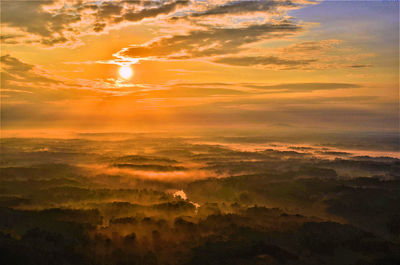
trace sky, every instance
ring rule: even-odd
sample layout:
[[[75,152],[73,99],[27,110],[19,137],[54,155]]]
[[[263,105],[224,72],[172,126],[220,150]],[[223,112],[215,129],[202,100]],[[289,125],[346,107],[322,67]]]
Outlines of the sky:
[[[399,132],[399,1],[315,1],[301,0],[269,1],[184,0],[156,1],[17,1],[1,1],[1,131],[24,130],[104,130],[120,131],[202,129],[290,131],[304,131]]]

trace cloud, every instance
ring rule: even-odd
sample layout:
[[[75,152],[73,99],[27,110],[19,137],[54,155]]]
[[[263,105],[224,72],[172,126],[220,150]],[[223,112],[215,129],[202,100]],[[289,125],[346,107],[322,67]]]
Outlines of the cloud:
[[[168,1],[149,3],[146,1],[121,1],[81,2],[81,1],[66,3],[64,1],[53,0],[49,1],[3,1],[1,11],[2,18],[1,22],[5,29],[11,32],[15,30],[24,33],[25,37],[21,42],[26,44],[39,43],[45,46],[51,46],[68,43],[75,43],[83,35],[99,32],[103,31],[106,27],[115,25],[124,21],[131,22],[138,22],[146,18],[154,18],[162,14],[168,14],[175,11],[179,7],[187,6],[190,2],[189,0]],[[19,44],[22,40],[2,42],[5,44]],[[11,36],[8,33],[4,36]]]
[[[195,59],[227,65],[281,69],[302,69],[359,68],[370,67],[369,63],[359,62],[352,55],[329,57],[326,53],[337,47],[342,41],[337,39],[299,42],[284,48],[268,49],[257,47],[260,42],[279,39],[294,35],[304,30],[306,24],[295,20],[289,20],[288,10],[297,9],[317,2],[311,1],[290,0],[278,1],[255,0],[243,1],[196,1],[184,0],[150,1],[72,1],[50,0],[48,1],[4,1],[1,8],[3,34],[0,41],[5,45],[24,44],[28,45],[39,44],[46,46],[75,46],[82,42],[80,38],[88,34],[97,34],[124,25],[140,23],[144,20],[157,19],[160,34],[167,31],[168,35],[160,36],[147,43],[128,47],[116,54],[121,59],[137,58],[143,60],[180,60]],[[220,58],[209,58],[217,55]]]
[[[18,59],[9,55],[4,55],[6,56],[0,56],[1,60],[0,60],[3,66],[8,71],[12,71],[22,72],[30,71],[32,68],[33,70],[33,65],[32,65],[25,63],[24,63]]]
[[[117,54],[124,56],[134,58],[167,59],[182,59],[206,57],[216,55],[230,54],[239,52],[243,50],[245,45],[253,44],[260,41],[284,37],[297,32],[302,28],[289,21],[285,20],[275,24],[269,23],[258,25],[251,25],[247,27],[233,28],[211,28],[207,30],[198,30],[192,31],[185,35],[175,35],[171,37],[165,37],[157,39],[143,45],[138,45],[123,49]]]
[[[309,64],[306,60],[290,60],[282,58],[264,55],[264,60],[250,58],[249,50],[258,44],[262,42],[290,37],[303,31],[304,26],[294,20],[290,20],[286,13],[290,9],[300,8],[310,2],[300,1],[220,1],[216,2],[210,1],[191,3],[190,8],[180,12],[176,12],[165,19],[166,23],[161,26],[165,28],[166,35],[154,39],[146,43],[125,48],[114,55],[120,58],[135,58],[141,60],[183,60],[200,59],[204,61],[212,62],[215,58],[210,58],[217,56],[221,57],[240,53],[247,57],[239,63],[242,64],[247,61],[246,65],[285,65]],[[235,61],[231,58],[218,58],[219,62]],[[260,56],[253,53],[254,58]]]
[[[146,18],[153,17],[155,17],[162,14],[168,14],[176,10],[176,8],[180,6],[185,6],[187,5],[191,2],[187,0],[178,0],[180,1],[175,1],[164,4],[157,7],[145,9],[143,9],[137,12],[130,11],[125,13],[120,19],[123,20],[131,21],[135,22],[140,21]]]
[[[2,97],[7,97],[16,96],[20,100],[25,100],[29,101],[36,100],[44,101],[48,100],[75,99],[79,98],[115,95],[124,95],[129,94],[133,91],[137,92],[147,87],[140,84],[132,84],[126,85],[120,80],[109,79],[105,80],[72,79],[56,75],[52,72],[45,69],[38,65],[29,64],[18,59],[10,55],[5,55],[1,57],[1,85]],[[35,96],[31,95],[17,95],[17,93],[34,93]],[[79,89],[79,94],[74,92]]]
[[[226,96],[235,96],[248,94],[247,92],[236,89],[225,88],[211,87],[206,87],[199,83],[197,87],[186,86],[183,84],[180,85],[175,85],[164,90],[152,90],[144,93],[147,97],[154,98],[171,98],[194,97],[203,97]]]
[[[197,17],[212,16],[230,14],[228,15],[236,14],[240,14],[250,12],[265,12],[267,11],[271,13],[271,11],[277,11],[277,7],[297,7],[297,5],[291,1],[233,1],[225,4],[213,7],[205,11],[192,14],[191,17]]]
[[[354,65],[350,65],[347,67],[354,68],[362,68],[371,67],[371,65],[369,64],[352,64]]]
[[[120,15],[123,9],[123,5],[121,3],[109,2],[104,2],[99,6],[93,8],[98,9],[97,16],[104,18],[106,18],[117,15]]]
[[[221,57],[213,61],[217,63],[230,65],[237,66],[271,66],[269,65],[281,66],[290,69],[300,66],[304,66],[316,61],[316,60],[312,59],[304,60],[295,60],[279,58],[274,56],[267,56],[263,57],[257,56],[245,56],[239,57]]]
[[[2,69],[1,74],[2,78],[1,81],[1,85],[2,89],[19,89],[23,90],[27,89],[25,83],[35,83],[35,85],[56,84],[60,82],[48,76],[44,73],[30,64],[25,63],[16,58],[9,55],[0,56]]]
[[[260,46],[268,41],[295,36],[304,31],[304,27],[290,20],[282,20],[271,23],[242,25],[238,27],[213,27],[208,25],[205,29],[192,30],[185,34],[180,34],[155,38],[151,41],[140,45],[133,45],[120,51],[113,55],[121,59],[152,60],[198,60],[232,66],[255,67],[279,70],[289,70],[293,69],[316,70],[348,68],[363,68],[372,66],[358,61],[363,58],[371,55],[360,53],[354,55],[355,49],[348,47],[337,48],[343,41],[336,39],[332,39],[316,41],[310,41],[297,43],[281,48],[261,48]]]
[[[307,4],[313,4],[313,2],[307,1],[288,0],[284,1],[264,0],[240,0],[236,1],[216,1],[192,2],[191,7],[187,12],[180,12],[175,14],[171,17],[167,18],[168,22],[173,22],[188,23],[193,26],[212,27],[222,27],[227,28],[232,27],[243,26],[253,24],[262,24],[278,20],[282,20],[286,15],[287,11],[300,8]]]
[[[285,83],[270,85],[272,84],[256,83],[178,83],[169,85],[169,89],[176,90],[177,94],[181,90],[185,90],[189,93],[199,91],[204,91],[204,95],[208,92],[226,91],[226,94],[233,94],[242,95],[247,94],[249,95],[275,93],[309,92],[321,90],[352,89],[350,88],[361,88],[363,85],[352,83],[323,83],[316,82],[312,83]],[[332,100],[337,99],[349,101],[368,100],[376,98],[372,96],[364,96],[354,97],[319,98],[318,100],[322,100],[327,99]],[[261,100],[252,98],[250,102]],[[244,99],[245,101],[250,99]]]
[[[270,49],[269,52],[274,56],[287,58],[289,55],[292,60],[309,60],[310,63],[301,67],[296,67],[308,70],[327,69],[365,68],[371,66],[371,64],[360,61],[360,60],[374,56],[374,54],[366,53],[359,49],[350,46],[340,39],[325,39],[327,40],[310,41],[306,41],[295,43],[285,47]]]
[[[272,40],[293,37],[307,29],[307,24],[296,20],[287,15],[288,10],[300,8],[312,2],[296,1],[224,1],[216,3],[206,2],[202,8],[174,13],[172,17],[166,19],[165,30],[168,34],[154,39],[146,43],[128,47],[115,54],[118,58],[135,58],[139,60],[199,60],[221,64],[235,66],[270,68],[278,70],[299,69],[314,70],[318,69],[349,68],[349,65],[368,65],[357,62],[359,58],[349,55],[355,52],[348,48],[338,50],[338,45],[344,41],[337,39],[303,41],[281,48],[266,48],[260,45]],[[184,28],[178,31],[174,28]],[[337,56],[342,53],[347,56]],[[173,24],[178,21],[182,24]]]
[[[1,44],[17,44],[18,42],[18,38],[23,37],[24,36],[20,34],[2,34],[4,35],[0,35],[0,40]]]
[[[327,39],[329,40],[313,41],[309,41],[296,43],[291,45],[287,47],[281,48],[280,50],[285,53],[310,53],[314,54],[318,52],[326,51],[338,47],[336,46],[342,43],[342,41],[341,40],[335,39]]]
[[[258,89],[269,90],[283,90],[287,92],[301,92],[319,90],[332,90],[341,89],[358,88],[363,87],[357,84],[345,83],[293,83],[291,84],[287,84],[267,85],[256,85],[252,84],[247,86],[249,87]]]
[[[2,20],[1,21],[3,25],[19,29],[26,33],[35,35],[40,37],[40,42],[45,45],[51,45],[53,44],[67,41],[63,33],[67,31],[70,24],[77,22],[81,20],[80,14],[69,11],[63,8],[58,9],[57,12],[46,11],[44,7],[56,3],[56,1],[3,1],[1,11]]]
[[[1,95],[4,99],[2,104],[9,104],[34,103],[47,104],[50,102],[75,99],[79,98],[82,100],[90,96],[95,97],[111,94],[118,94],[121,92],[110,87],[110,85],[106,85],[98,81],[94,81],[79,79],[74,80],[60,76],[55,75],[52,72],[45,69],[39,65],[35,65],[24,62],[10,55],[5,55],[0,57],[1,61]],[[79,93],[75,92],[79,89]]]
[[[110,166],[120,168],[126,168],[135,170],[146,171],[165,172],[169,172],[182,171],[186,170],[186,168],[181,166],[161,165],[157,164],[136,164],[126,163],[124,164],[114,164]]]

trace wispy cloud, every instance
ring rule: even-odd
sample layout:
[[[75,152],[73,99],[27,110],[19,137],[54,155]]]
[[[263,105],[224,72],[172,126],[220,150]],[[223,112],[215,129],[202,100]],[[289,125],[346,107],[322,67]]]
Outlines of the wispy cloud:
[[[271,66],[271,65],[275,66],[282,67],[282,69],[292,69],[301,66],[307,65],[311,63],[316,61],[315,59],[301,60],[295,60],[280,58],[273,56],[260,57],[258,56],[236,56],[232,57],[224,57],[213,60],[217,63],[230,65],[237,66]]]
[[[101,32],[108,26],[114,26],[122,22],[138,22],[148,18],[155,18],[160,15],[165,15],[170,13],[176,11],[178,7],[183,7],[188,5],[191,1],[185,0],[155,2],[145,1],[88,1],[84,2],[80,1],[69,1],[54,0],[50,1],[3,1],[1,11],[3,28],[16,29],[25,34],[25,38],[14,38],[14,41],[7,41],[7,44],[30,43],[38,43],[47,46],[62,45],[66,43],[76,43],[82,35]],[[9,33],[5,36],[11,36]]]
[[[169,59],[186,59],[206,57],[217,55],[232,54],[245,50],[244,45],[254,44],[254,43],[270,39],[274,39],[284,37],[297,32],[302,28],[289,21],[282,21],[277,23],[269,23],[258,25],[251,25],[247,27],[233,28],[214,28],[206,30],[200,30],[192,31],[185,35],[178,35],[156,39],[148,43],[141,45],[136,45],[122,50],[118,54],[122,56],[134,58]]]

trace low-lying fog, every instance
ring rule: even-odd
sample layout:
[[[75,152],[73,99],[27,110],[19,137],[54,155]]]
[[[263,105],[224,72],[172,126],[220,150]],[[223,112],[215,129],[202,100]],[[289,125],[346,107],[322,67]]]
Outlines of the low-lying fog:
[[[175,137],[159,135],[127,134],[78,134],[71,138],[2,138],[1,143],[0,211],[0,260],[16,260],[17,264],[398,264],[400,260],[400,155],[397,136],[324,137],[320,139],[285,137],[218,136]]]

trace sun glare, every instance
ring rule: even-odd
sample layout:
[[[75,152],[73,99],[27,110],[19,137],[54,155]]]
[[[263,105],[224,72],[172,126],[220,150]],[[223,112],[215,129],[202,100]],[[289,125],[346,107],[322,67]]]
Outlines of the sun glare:
[[[130,66],[122,66],[119,70],[119,74],[122,78],[127,79],[128,79],[132,76],[133,72]]]

